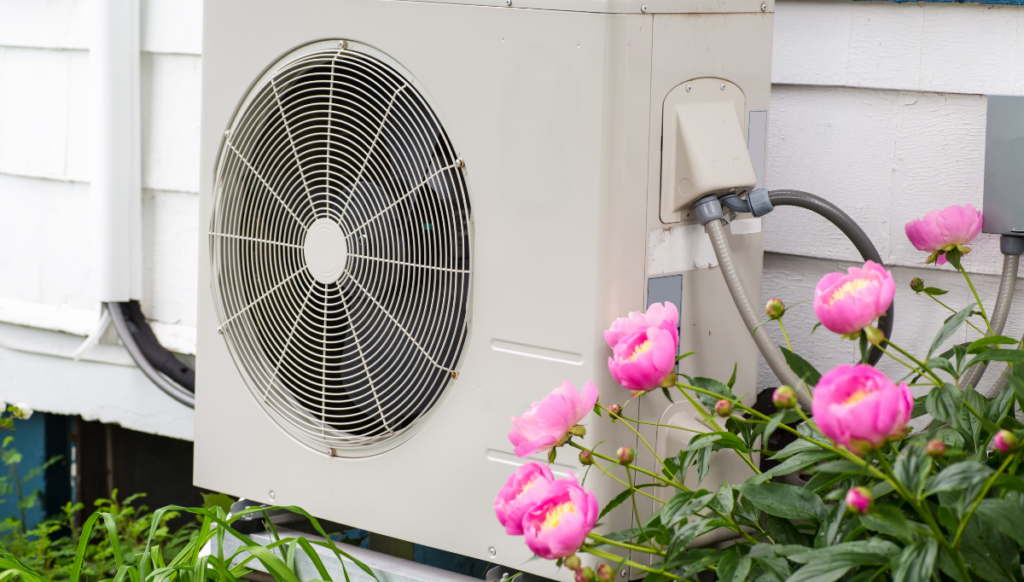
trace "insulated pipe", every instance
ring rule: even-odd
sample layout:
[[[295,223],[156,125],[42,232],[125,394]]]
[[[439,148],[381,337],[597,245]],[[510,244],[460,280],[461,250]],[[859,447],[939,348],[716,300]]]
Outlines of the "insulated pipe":
[[[1019,264],[1019,256],[1014,254],[1004,254],[1003,267],[996,302],[990,321],[993,335],[1002,335],[1012,302]],[[988,361],[971,367],[961,381],[959,388],[963,390],[977,385],[987,368]]]
[[[91,84],[93,91],[93,168],[90,187],[95,240],[93,279],[97,299],[102,302],[122,302],[141,298],[142,284],[141,191],[139,45],[139,0],[93,0],[90,54]]]
[[[1000,329],[996,334],[1000,333],[1008,315],[996,313],[1003,307],[1008,314],[1014,288],[1015,277],[1019,264],[1019,256],[1024,253],[1024,238],[1004,235],[1000,238],[1001,251],[1004,255],[1004,264],[996,306],[993,313],[993,331],[995,331],[995,318],[999,315],[1002,319]],[[988,389],[986,396],[991,398],[1000,393],[1008,384],[1011,366],[1007,365],[995,383]],[[1011,267],[1014,275],[1008,277],[1008,271]],[[1005,306],[1000,305],[1005,294],[1006,298]],[[1013,260],[1011,265],[1010,260],[1011,256]]]
[[[165,376],[151,363],[146,354],[136,341],[131,329],[131,323],[125,304],[113,302],[105,305],[110,314],[112,322],[125,347],[137,365],[142,371],[159,389],[178,402],[191,408],[195,408],[195,395],[190,391],[171,381]]]
[[[731,257],[731,249],[725,235],[720,219],[716,218],[705,223],[705,229],[710,238],[721,271],[734,302],[748,330],[752,333],[755,343],[771,369],[781,382],[794,387],[800,406],[806,410],[811,410],[811,397],[799,388],[802,382],[789,367],[782,352],[770,337],[764,327],[760,325],[758,313],[752,305]],[[721,217],[721,209],[719,205],[718,212]],[[713,204],[718,205],[717,198]],[[698,211],[698,219],[702,216]]]

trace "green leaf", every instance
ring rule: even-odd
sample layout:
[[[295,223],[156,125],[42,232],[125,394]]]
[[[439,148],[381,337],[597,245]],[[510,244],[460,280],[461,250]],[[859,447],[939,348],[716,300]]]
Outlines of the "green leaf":
[[[728,386],[716,380],[708,378],[685,376],[691,385],[716,394],[722,397],[714,397],[707,394],[696,392],[694,393],[698,399],[709,411],[713,411],[717,402],[722,398],[732,401],[737,400]]]
[[[668,388],[663,387],[662,390],[664,396],[669,402],[674,404],[674,401]]]
[[[923,292],[930,296],[940,296],[947,293],[949,291],[934,287],[927,287],[923,289]]]
[[[731,390],[734,386],[737,376],[738,363],[734,363],[734,368],[731,375],[730,379],[727,383],[727,387]]]
[[[707,492],[706,490],[701,490],[691,495],[691,498],[681,504],[677,504],[673,507],[671,512],[667,511],[662,512],[662,523],[669,528],[674,528],[678,524],[690,516],[706,507],[715,497],[714,493]]]
[[[802,533],[794,526],[790,520],[767,514],[766,521],[767,528],[772,537],[777,544],[795,545],[811,546],[811,541],[808,536]]]
[[[979,363],[987,361],[1018,362],[1024,362],[1024,351],[1013,349],[994,349],[980,353],[968,362],[967,369]]]
[[[821,375],[813,366],[797,354],[782,346],[779,346],[785,358],[788,365],[792,370],[804,383],[813,388],[819,382]],[[800,388],[793,386],[795,390]]]
[[[747,480],[748,482],[756,484],[768,481],[775,477],[793,473],[828,458],[832,458],[836,455],[830,451],[818,449],[804,452],[793,456],[771,469],[760,474],[756,474]]]
[[[1021,574],[1019,551],[1015,544],[982,516],[976,514],[968,523],[961,538],[960,552],[969,569],[988,582],[1013,582],[1019,578]]]
[[[867,515],[860,516],[860,522],[865,528],[894,538],[907,543],[912,543],[915,537],[911,529],[909,522],[901,511],[893,505],[881,504],[876,504]]]
[[[734,497],[732,487],[727,481],[723,481],[719,487],[712,502],[712,507],[724,516],[728,517],[732,514],[734,503]]]
[[[1016,491],[1024,494],[1024,480],[1012,475],[1008,475],[1004,473],[999,475],[994,482],[994,487]]]
[[[1002,534],[1015,540],[1020,546],[1024,547],[1024,508],[1015,500],[994,498],[981,501],[976,510],[977,515],[982,516],[990,524]]]
[[[737,545],[728,549],[719,563],[717,571],[718,582],[743,582],[749,574],[752,562],[750,556],[741,554]]]
[[[828,510],[822,501],[814,492],[801,488],[779,483],[769,483],[755,484],[745,483],[739,487],[742,494],[758,508],[771,515],[791,519],[803,519],[818,523],[824,519]]]
[[[959,462],[948,466],[926,481],[923,496],[926,497],[941,492],[963,489],[974,485],[991,476],[994,470],[972,459]]]
[[[1004,336],[985,336],[970,343],[967,348],[967,354],[975,354],[984,351],[984,347],[991,345],[1016,344],[1018,340]]]
[[[848,460],[836,460],[818,465],[807,471],[817,474],[825,473],[826,474],[868,474],[869,472],[866,467]]]
[[[934,572],[937,553],[937,542],[932,538],[926,538],[925,540],[906,546],[894,563],[894,582],[928,582]]]
[[[710,519],[704,518],[685,522],[673,535],[666,551],[665,561],[670,562],[682,552],[685,552],[688,547],[697,537],[724,525],[725,522],[715,519]]]
[[[236,501],[229,496],[222,493],[201,493],[203,500],[202,508],[211,509],[215,507],[221,507],[226,513],[230,512],[231,505]],[[154,526],[156,526],[158,522],[154,521]]]
[[[802,452],[812,450],[823,450],[820,446],[803,439],[797,439],[779,451],[775,452],[772,456],[772,460],[781,460]]]
[[[945,371],[951,376],[955,378],[959,375],[953,364],[948,359],[940,357],[934,357],[926,363],[927,367],[931,369],[937,369]]]
[[[846,562],[852,566],[871,565],[884,565],[900,554],[900,548],[894,543],[877,538],[875,539],[849,542],[789,555],[787,556],[789,560],[798,563],[809,563],[817,561],[825,561]]]
[[[931,459],[927,457],[923,446],[912,445],[904,447],[897,456],[894,466],[894,472],[898,480],[917,496],[919,496],[932,465]]]
[[[962,310],[950,317],[945,323],[935,337],[927,353],[925,361],[930,360],[936,349],[955,334],[957,330],[971,314],[977,304],[972,303]]]
[[[941,386],[937,386],[931,390],[926,399],[926,409],[932,416],[953,427],[959,427],[960,412],[962,407],[962,393],[953,385],[949,383],[945,383]]]
[[[601,511],[598,517],[598,521],[608,513],[616,508],[629,498],[634,491],[631,489],[626,489],[619,494],[608,503]]]

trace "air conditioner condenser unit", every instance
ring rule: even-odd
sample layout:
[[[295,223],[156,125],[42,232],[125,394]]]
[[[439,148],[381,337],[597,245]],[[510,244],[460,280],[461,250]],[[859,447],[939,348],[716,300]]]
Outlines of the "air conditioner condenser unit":
[[[397,0],[219,0],[205,5],[195,484],[265,503],[300,505],[314,516],[566,581],[571,573],[531,557],[521,539],[507,537],[493,514],[494,497],[520,460],[506,438],[511,420],[563,381],[596,382],[606,405],[630,398],[608,375],[602,330],[616,317],[667,300],[680,307],[681,352],[699,350],[681,363],[681,373],[727,379],[738,362],[736,393],[756,394],[757,350],[734,307],[692,203],[705,194],[743,193],[763,182],[774,2],[683,0],[546,0],[444,3]],[[759,219],[742,219],[725,229],[748,293],[759,297],[763,243]],[[625,414],[706,431],[691,407],[655,392],[630,401]],[[591,422],[584,443],[637,447],[641,460],[653,468],[654,458],[622,423]],[[645,425],[642,435],[664,453],[689,440]],[[700,486],[747,478],[742,469],[721,460]],[[592,471],[585,484],[606,504],[622,487]],[[610,531],[631,526],[633,511],[625,504],[601,520]],[[560,449],[554,472],[584,474],[572,449]]]

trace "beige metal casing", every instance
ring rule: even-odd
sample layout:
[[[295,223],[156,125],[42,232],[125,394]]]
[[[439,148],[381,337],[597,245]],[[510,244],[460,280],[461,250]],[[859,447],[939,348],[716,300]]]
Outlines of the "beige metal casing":
[[[646,308],[647,277],[683,272],[682,350],[701,349],[683,365],[686,372],[726,379],[738,360],[737,392],[754,394],[757,356],[717,269],[695,262],[676,265],[653,240],[694,232],[695,222],[666,225],[659,219],[662,105],[670,90],[686,80],[717,76],[736,84],[746,94],[746,109],[767,109],[773,3],[719,2],[664,1],[660,6],[697,10],[728,4],[748,12],[721,14],[592,13],[571,0],[554,10],[380,0],[220,1],[205,4],[195,484],[266,503],[296,504],[325,519],[564,580],[572,577],[549,561],[532,560],[521,538],[507,536],[493,516],[493,498],[518,463],[507,440],[509,421],[563,380],[596,382],[606,404],[630,397],[610,379],[605,362],[610,353],[600,333],[615,317]],[[469,333],[459,367],[459,375],[413,437],[390,451],[361,459],[331,457],[294,442],[260,408],[247,390],[220,334],[213,305],[207,232],[212,204],[214,171],[224,132],[244,95],[270,64],[297,48],[323,39],[351,39],[382,51],[416,78],[463,160],[473,214],[473,278]],[[759,293],[762,240],[759,231],[730,237],[751,294]],[[639,441],[621,425],[591,418],[585,443],[606,442],[609,449]],[[626,411],[657,421],[668,404],[659,392],[631,402]],[[587,481],[602,505],[619,492],[620,485],[592,473]],[[632,519],[625,505],[602,520],[607,531],[630,526]],[[569,448],[556,460],[555,472],[583,471]],[[693,236],[681,255],[700,256],[700,239]]]

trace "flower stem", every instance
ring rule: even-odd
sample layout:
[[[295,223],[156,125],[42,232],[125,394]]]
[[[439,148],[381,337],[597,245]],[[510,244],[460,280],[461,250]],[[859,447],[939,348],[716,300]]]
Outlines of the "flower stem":
[[[593,464],[607,476],[610,477],[624,486],[636,490],[636,492],[648,497],[653,500],[664,504],[666,502],[652,495],[647,493],[641,489],[637,489],[630,484],[624,481],[603,467],[595,461]]]
[[[922,376],[929,376],[929,373],[900,359],[883,348],[878,344],[877,348],[892,359],[911,370],[918,373]],[[930,383],[924,385],[936,385],[934,380]]]
[[[952,543],[953,546],[957,546],[966,526],[983,499],[998,477],[1016,457],[1015,455],[1009,455],[1004,461],[999,468],[985,483],[981,491],[978,493],[977,498],[959,525],[955,536]]]
[[[623,420],[645,425],[670,428],[696,433],[701,433],[701,431],[680,426],[644,421],[628,417],[621,414],[612,416]],[[604,406],[599,404],[602,410],[608,411],[611,416],[611,412]]]
[[[654,478],[669,486],[674,487],[683,491],[690,491],[686,487],[655,473],[638,466],[631,464],[623,465],[623,466]],[[567,444],[582,451],[588,451],[594,456],[616,464],[620,464],[617,459],[596,452],[570,440]],[[628,486],[625,482],[621,483]]]
[[[923,371],[927,371],[927,375],[931,377],[941,386],[943,383],[941,379],[924,363],[919,360],[911,354],[894,343],[890,340],[887,340],[888,345],[891,346],[915,363]]]
[[[714,416],[701,404],[697,401],[684,390],[679,389],[692,405],[702,416],[705,422],[709,422],[716,432],[724,432],[723,430],[714,419]],[[751,457],[737,450],[736,453],[756,474],[762,474],[760,470],[753,462]],[[714,394],[718,397],[727,400],[723,395]],[[677,388],[680,386],[677,383]]]
[[[994,337],[995,335],[992,329],[984,307],[968,273],[962,266],[957,267],[963,275],[973,294],[984,321],[989,332],[989,335]]]
[[[633,551],[657,555],[664,555],[664,553],[658,550],[644,546],[618,541],[608,539],[601,535],[591,532],[587,536],[601,544],[605,544]]]
[[[926,293],[927,296],[940,305],[948,310],[953,313],[957,313],[958,312],[933,296]],[[966,321],[966,323],[976,330],[980,335],[984,336],[986,333],[969,321]]]
[[[789,338],[783,323],[781,317],[776,320],[785,339],[788,348],[790,352],[794,352]]]
[[[629,428],[644,444],[652,454],[661,466],[663,468],[667,468],[663,460],[657,453],[656,451],[641,434],[638,430],[637,430],[628,422],[623,421],[623,424]]]
[[[690,579],[684,578],[667,571],[655,569],[624,558],[598,549],[592,546],[584,545],[580,550],[610,561],[629,566],[646,572],[658,574],[674,580],[682,580],[692,582]]]

